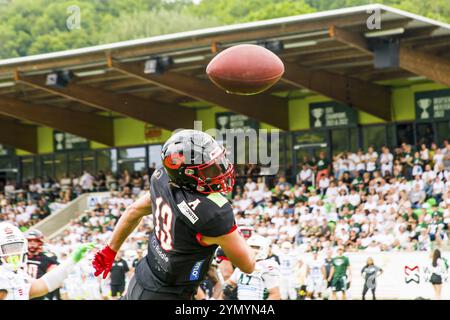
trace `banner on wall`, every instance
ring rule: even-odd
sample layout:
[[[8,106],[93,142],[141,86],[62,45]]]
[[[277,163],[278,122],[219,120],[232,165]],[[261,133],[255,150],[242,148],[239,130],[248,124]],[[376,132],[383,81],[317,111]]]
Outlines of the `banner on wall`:
[[[432,286],[429,280],[431,263],[430,252],[379,252],[375,253],[363,252],[354,252],[344,254],[349,258],[351,274],[351,281],[349,290],[347,292],[349,299],[361,299],[365,280],[361,272],[369,257],[373,259],[375,265],[381,268],[383,272],[380,276],[376,278],[376,295],[378,299],[401,300],[412,300],[420,298],[429,299],[433,299],[434,293]],[[442,299],[450,300],[450,284],[447,273],[443,280],[442,291]],[[300,273],[299,282],[306,282],[304,266]],[[306,262],[312,258],[309,254],[301,254],[300,258]],[[450,252],[444,250],[441,255],[450,262]],[[366,299],[372,299],[370,290],[366,295]],[[320,259],[325,258],[323,255]]]
[[[155,140],[159,141],[161,139],[162,135],[162,130],[161,128],[152,126],[153,125],[146,124],[144,130],[145,140]]]
[[[415,107],[416,119],[424,121],[431,120],[439,120],[450,119],[450,89],[445,89],[441,90],[429,91],[423,92],[419,92],[415,93]]]
[[[348,106],[339,103],[334,101],[327,101],[329,102],[312,103],[309,105],[310,123],[310,128],[323,128],[338,127],[356,125],[357,123],[357,114],[356,110]]]
[[[85,138],[81,137],[68,133],[55,130],[53,132],[53,137],[54,151],[80,150],[89,149],[89,140]]]
[[[259,130],[259,122],[247,116],[230,112],[220,112],[215,114],[216,120],[216,128],[220,131],[218,132],[224,133],[226,129],[245,131],[247,129],[252,129]]]
[[[313,147],[326,147],[327,145],[327,140],[326,135],[320,132],[313,132],[309,131],[307,132],[302,132],[295,134],[294,139],[294,150],[297,150],[302,148]]]

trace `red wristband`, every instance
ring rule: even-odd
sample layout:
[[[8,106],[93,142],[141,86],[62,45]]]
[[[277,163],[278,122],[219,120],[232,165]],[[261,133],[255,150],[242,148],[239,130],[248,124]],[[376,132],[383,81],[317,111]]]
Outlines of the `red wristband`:
[[[106,255],[115,257],[117,253],[117,252],[112,249],[111,249],[109,245],[106,245],[104,249],[102,250]]]

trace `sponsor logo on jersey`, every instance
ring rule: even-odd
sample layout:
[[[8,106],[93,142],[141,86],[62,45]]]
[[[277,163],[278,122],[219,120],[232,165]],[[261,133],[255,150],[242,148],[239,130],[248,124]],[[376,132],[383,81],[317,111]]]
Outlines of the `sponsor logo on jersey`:
[[[201,260],[197,262],[196,262],[193,267],[191,271],[189,279],[190,281],[194,281],[198,280],[200,276],[201,268],[205,260]]]
[[[193,224],[195,224],[199,219],[198,217],[185,201],[183,201],[177,205],[180,211],[185,217],[189,219],[189,221]]]
[[[153,234],[151,241],[152,247],[157,254],[158,254],[161,259],[167,263],[169,260],[168,256],[163,252],[162,251],[157,240],[155,236]]]
[[[161,177],[162,173],[162,169],[158,169],[160,170],[155,171],[153,175],[155,176],[155,179],[159,179]]]

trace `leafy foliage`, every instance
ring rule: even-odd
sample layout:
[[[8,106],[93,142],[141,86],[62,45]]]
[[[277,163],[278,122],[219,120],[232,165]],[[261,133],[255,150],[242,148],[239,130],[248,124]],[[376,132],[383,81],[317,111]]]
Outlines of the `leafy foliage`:
[[[261,20],[373,3],[382,3],[442,21],[450,22],[450,9],[449,0],[203,0],[196,4],[191,0],[21,0],[0,0],[0,58],[8,58],[89,46],[106,43],[215,26]],[[80,10],[80,28],[69,28],[67,23],[71,16],[69,6],[78,6]]]

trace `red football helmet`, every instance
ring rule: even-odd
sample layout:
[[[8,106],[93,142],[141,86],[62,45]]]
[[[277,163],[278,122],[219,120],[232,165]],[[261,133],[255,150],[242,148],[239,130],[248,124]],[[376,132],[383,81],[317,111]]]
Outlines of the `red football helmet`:
[[[253,235],[253,231],[254,231],[253,227],[247,227],[243,226],[245,227],[238,227],[238,231],[246,240],[248,239]]]
[[[42,252],[44,241],[44,235],[40,231],[36,229],[31,229],[33,230],[28,230],[26,233],[26,238],[28,241],[28,252],[33,255],[35,255],[41,252]]]

